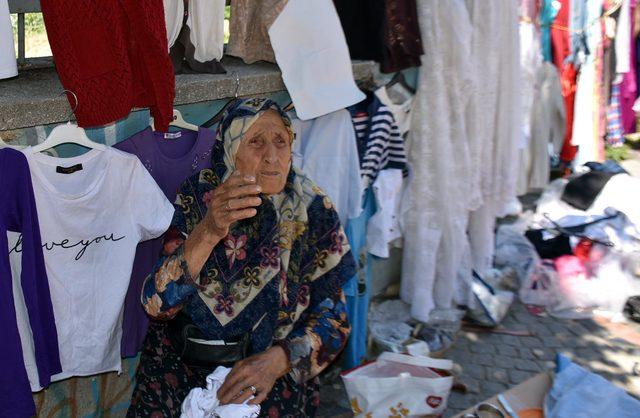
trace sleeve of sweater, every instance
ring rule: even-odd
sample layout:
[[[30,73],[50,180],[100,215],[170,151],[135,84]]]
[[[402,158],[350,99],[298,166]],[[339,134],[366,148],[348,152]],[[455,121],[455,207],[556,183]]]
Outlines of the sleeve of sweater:
[[[33,336],[36,362],[41,386],[46,387],[50,382],[51,376],[61,372],[57,333],[43,253],[36,205],[30,173],[27,161],[24,155],[17,151],[5,154],[4,172],[1,177],[5,177],[5,192],[4,196],[8,196],[8,229],[21,233],[22,269],[20,278]]]

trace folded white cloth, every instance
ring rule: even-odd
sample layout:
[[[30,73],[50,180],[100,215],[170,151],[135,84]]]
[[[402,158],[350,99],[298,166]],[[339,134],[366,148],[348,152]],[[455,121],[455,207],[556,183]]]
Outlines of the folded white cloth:
[[[196,388],[192,389],[183,402],[181,409],[181,418],[256,418],[260,411],[260,405],[248,405],[246,402],[242,404],[234,404],[220,405],[219,401],[217,398],[217,392],[223,383],[231,369],[221,366],[216,368],[212,374],[208,375],[206,379],[207,385],[206,389],[200,388]]]

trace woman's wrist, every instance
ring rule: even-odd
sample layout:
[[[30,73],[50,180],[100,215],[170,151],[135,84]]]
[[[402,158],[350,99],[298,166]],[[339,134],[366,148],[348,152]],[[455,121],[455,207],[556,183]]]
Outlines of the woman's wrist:
[[[289,359],[286,350],[282,346],[278,344],[271,347],[269,350],[276,360],[274,362],[274,367],[276,367],[276,376],[279,378],[287,374],[291,369]]]

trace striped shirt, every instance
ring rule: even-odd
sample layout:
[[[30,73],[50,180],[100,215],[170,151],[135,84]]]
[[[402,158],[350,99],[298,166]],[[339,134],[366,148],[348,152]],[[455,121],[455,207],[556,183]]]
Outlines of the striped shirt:
[[[372,111],[367,132],[365,151],[361,163],[361,170],[365,186],[372,184],[381,170],[394,168],[405,170],[407,165],[407,161],[404,140],[394,119],[393,114],[390,109],[375,98],[371,107]]]

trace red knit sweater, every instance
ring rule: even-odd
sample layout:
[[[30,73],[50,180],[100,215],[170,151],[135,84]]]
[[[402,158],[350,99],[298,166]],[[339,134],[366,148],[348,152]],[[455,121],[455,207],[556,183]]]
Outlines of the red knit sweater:
[[[174,95],[174,77],[172,64],[169,57],[163,6],[162,0],[41,0],[41,6],[57,72],[64,88],[74,92],[78,98],[78,106],[75,114],[79,125],[85,127],[104,125],[127,116],[133,107],[149,107],[158,130],[166,131],[171,120]]]

